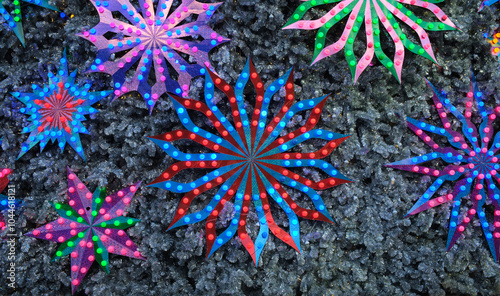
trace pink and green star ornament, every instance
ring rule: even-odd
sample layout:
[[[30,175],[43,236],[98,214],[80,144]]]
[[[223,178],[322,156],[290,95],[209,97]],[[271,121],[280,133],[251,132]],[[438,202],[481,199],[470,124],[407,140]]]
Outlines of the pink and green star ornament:
[[[21,4],[22,2],[39,6],[41,7],[50,9],[56,11],[60,11],[56,7],[49,4],[49,0],[7,0],[13,3],[14,9],[10,14],[8,11],[0,1],[0,13],[7,23],[8,25],[16,35],[21,42],[24,47],[25,45],[25,41],[23,28],[22,23]]]
[[[470,90],[464,100],[464,107],[458,108],[452,104],[446,93],[438,91],[431,83],[427,82],[434,92],[433,100],[443,125],[440,127],[407,117],[407,126],[434,151],[386,165],[388,167],[429,176],[435,178],[434,182],[412,207],[406,216],[413,215],[440,205],[449,204],[452,208],[446,249],[450,250],[464,232],[466,228],[476,216],[481,227],[494,260],[500,263],[500,176],[500,166],[499,162],[500,154],[500,134],[498,130],[498,116],[500,116],[500,105],[493,109],[487,108],[483,100],[485,95],[479,90],[473,74]],[[454,187],[447,194],[436,196],[445,182],[452,183]],[[445,138],[449,144],[438,144],[444,141],[435,142],[433,138]],[[439,160],[446,164],[444,168],[435,167]],[[448,118],[450,111],[457,120],[452,120]],[[453,128],[455,122],[461,124],[461,128]],[[491,206],[491,214],[486,210],[486,206]],[[423,164],[429,162],[429,167]]]
[[[313,64],[344,49],[345,56],[355,83],[363,71],[371,64],[374,57],[378,59],[400,82],[403,63],[405,55],[405,48],[432,61],[437,64],[427,31],[455,30],[457,28],[448,17],[436,4],[445,1],[443,0],[315,0],[308,1],[302,0],[304,2],[295,11],[283,29],[318,30],[314,47]],[[354,51],[354,44],[363,25],[365,35],[366,49],[362,57],[357,60]],[[331,10],[318,19],[310,20],[304,18],[309,10],[329,4],[336,4]],[[383,50],[384,45],[381,40],[382,27],[394,44],[395,50],[394,58],[390,58]],[[406,7],[413,6],[430,11],[439,21],[435,22],[423,20]],[[345,26],[342,35],[334,44],[326,44],[329,31],[339,23]],[[401,24],[405,24],[418,36],[419,42],[415,43],[403,32]]]
[[[82,122],[86,120],[85,115],[94,114],[99,111],[91,106],[98,102],[112,93],[112,91],[102,91],[90,92],[91,84],[89,83],[79,86],[75,81],[77,70],[71,73],[68,72],[68,65],[65,50],[56,74],[48,73],[49,83],[43,86],[32,85],[33,93],[24,93],[16,92],[11,94],[20,101],[25,104],[25,107],[21,108],[19,112],[29,115],[28,121],[30,121],[29,125],[23,128],[23,133],[29,133],[27,141],[22,144],[21,151],[18,158],[22,157],[26,152],[39,143],[41,152],[45,148],[49,141],[53,143],[57,141],[59,148],[63,151],[67,142],[85,161],[85,157],[79,134],[88,134],[88,131]]]
[[[72,294],[76,291],[92,265],[95,261],[107,273],[109,273],[109,253],[145,260],[137,247],[124,230],[134,225],[141,220],[126,217],[125,212],[138,188],[140,186],[140,182],[120,190],[107,196],[105,188],[99,186],[92,194],[73,172],[68,167],[68,190],[69,204],[58,203],[52,204],[60,217],[54,221],[25,234],[27,236],[56,242],[61,244],[53,257],[52,262],[70,254],[71,260],[71,274]]]

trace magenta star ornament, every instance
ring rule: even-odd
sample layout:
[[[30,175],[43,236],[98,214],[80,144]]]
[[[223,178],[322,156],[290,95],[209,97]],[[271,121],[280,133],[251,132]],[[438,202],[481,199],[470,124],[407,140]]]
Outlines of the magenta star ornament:
[[[323,96],[294,103],[295,98],[292,68],[266,88],[249,58],[234,88],[209,69],[205,77],[205,102],[173,96],[171,98],[178,116],[185,129],[171,131],[150,138],[174,159],[179,160],[164,171],[150,186],[184,194],[169,229],[199,222],[206,220],[207,258],[236,234],[256,265],[271,232],[280,240],[300,252],[300,235],[299,218],[334,223],[318,191],[322,191],[351,181],[325,160],[348,136],[317,128],[323,108],[329,96]],[[179,140],[190,140],[205,147],[210,153],[182,153],[171,143]],[[191,182],[182,183],[171,180],[180,172],[197,168],[205,172],[204,176]],[[190,204],[208,191],[215,188],[219,189],[204,209],[190,213]],[[223,217],[227,204],[234,204],[233,218],[226,229],[217,232],[216,222]],[[256,93],[255,105],[252,112],[244,100],[244,88],[251,81]],[[223,110],[218,108],[215,95],[216,88],[227,96],[231,111],[224,115]],[[310,112],[302,127],[292,131],[286,128],[299,112]],[[187,110],[197,111],[211,124],[205,129],[194,124]],[[323,173],[328,178],[320,180],[311,180],[297,173],[305,169]],[[291,190],[300,192],[304,198],[312,201],[313,209],[304,208],[290,194]],[[260,228],[258,234],[247,231],[248,215],[257,215]],[[301,152],[298,147],[303,143],[323,143],[323,147],[316,151]],[[288,231],[275,223],[280,211],[288,217]],[[282,108],[270,109],[271,100],[279,94],[284,93],[279,100],[282,104]],[[255,212],[250,214],[253,205]]]
[[[283,29],[318,30],[314,47],[313,64],[344,49],[346,59],[355,84],[361,74],[371,63],[375,56],[401,83],[401,72],[405,55],[405,48],[432,61],[437,63],[427,32],[432,31],[455,30],[456,26],[436,4],[444,0],[353,0],[315,0],[307,1],[303,0]],[[320,6],[324,7],[329,4],[336,4],[325,14],[317,19],[310,20],[304,17],[309,10]],[[363,55],[357,61],[354,49],[354,45],[359,32],[363,32],[366,38],[361,38],[366,44],[366,49]],[[345,27],[340,37],[335,43],[326,45],[328,33],[338,24]],[[433,15],[440,21],[436,22],[423,20],[409,9],[410,6],[429,11],[428,15]],[[392,40],[395,53],[393,59],[386,55],[386,45],[381,40],[381,35],[385,35]],[[411,30],[418,38],[418,42],[414,43],[417,38],[408,38],[407,33]],[[403,23],[408,30],[401,29]]]
[[[70,73],[68,70],[68,64],[66,56],[66,51],[64,51],[60,63],[59,68],[56,74],[48,72],[49,83],[42,86],[32,85],[33,93],[27,93],[15,92],[11,94],[25,105],[19,112],[29,115],[28,121],[30,122],[28,126],[24,127],[22,132],[29,134],[28,139],[22,145],[18,159],[21,157],[33,147],[39,143],[41,152],[45,148],[48,143],[57,141],[59,147],[63,152],[67,142],[85,161],[85,157],[79,134],[88,134],[88,131],[82,122],[86,120],[85,115],[94,114],[99,111],[91,106],[98,102],[112,93],[112,91],[102,91],[90,92],[91,84],[87,83],[80,85],[76,82],[77,71]]]
[[[106,73],[113,76],[115,98],[133,91],[139,92],[145,100],[150,113],[159,97],[167,92],[174,93],[181,96],[187,96],[192,77],[203,75],[206,67],[211,68],[208,53],[212,48],[229,40],[213,31],[208,23],[215,11],[222,3],[203,3],[192,0],[177,1],[178,5],[176,9],[171,12],[174,1],[168,0],[139,0],[139,7],[134,6],[127,0],[112,0],[104,1],[90,0],[97,9],[101,22],[93,28],[78,35],[93,43],[98,49],[97,56],[89,71]]]
[[[125,212],[138,188],[140,186],[140,182],[107,196],[105,188],[99,187],[92,194],[73,172],[68,167],[68,190],[69,204],[57,203],[53,205],[60,217],[54,221],[25,234],[27,236],[56,242],[61,244],[53,257],[52,261],[57,260],[69,254],[71,258],[71,264],[72,294],[76,291],[93,263],[95,262],[109,274],[109,253],[145,260],[134,243],[129,237],[124,230],[135,225],[140,220],[124,216]]]
[[[470,91],[463,101],[465,106],[457,108],[451,102],[444,91],[440,92],[429,82],[427,82],[434,92],[433,100],[444,127],[439,127],[411,118],[407,118],[407,126],[434,151],[386,165],[388,167],[417,173],[437,178],[433,183],[408,212],[407,217],[443,204],[448,204],[452,207],[447,244],[448,252],[453,246],[475,216],[481,226],[490,250],[495,261],[499,263],[500,237],[500,207],[499,203],[500,193],[499,163],[500,137],[497,118],[500,114],[500,105],[493,109],[487,108],[483,100],[483,93],[479,90],[473,74]],[[453,189],[446,194],[435,197],[442,186],[445,182],[453,183]],[[447,139],[449,145],[440,145],[431,138],[433,134]],[[436,164],[440,160],[447,164],[442,168],[422,165],[429,162]],[[457,120],[450,120],[447,115],[451,112]],[[486,207],[491,207],[491,211],[486,211]]]

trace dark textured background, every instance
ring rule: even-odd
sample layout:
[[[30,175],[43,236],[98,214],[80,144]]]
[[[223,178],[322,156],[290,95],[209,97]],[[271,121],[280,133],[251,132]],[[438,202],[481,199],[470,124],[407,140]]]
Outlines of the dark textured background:
[[[439,124],[424,77],[446,91],[453,102],[458,102],[469,89],[471,65],[491,107],[500,102],[498,61],[489,54],[489,46],[481,34],[496,28],[499,12],[489,8],[477,14],[480,0],[445,1],[439,5],[461,30],[429,33],[440,66],[406,51],[401,84],[378,62],[364,73],[354,87],[342,52],[309,67],[315,35],[314,31],[280,30],[300,2],[292,0],[231,1],[227,0],[217,11],[211,22],[217,31],[233,40],[211,51],[210,58],[215,70],[230,83],[234,83],[250,54],[266,86],[294,65],[297,98],[302,100],[331,93],[318,127],[353,135],[326,159],[354,182],[322,192],[322,197],[337,225],[301,220],[302,255],[271,235],[256,268],[237,238],[232,240],[205,261],[204,222],[166,232],[180,197],[167,191],[141,186],[129,210],[129,216],[139,218],[143,221],[127,231],[148,260],[142,261],[111,254],[109,275],[94,265],[80,286],[79,295],[213,295],[217,294],[282,295],[500,295],[500,267],[494,263],[477,220],[465,232],[465,236],[447,254],[446,244],[449,207],[442,206],[408,218],[402,218],[433,180],[419,175],[385,168],[383,164],[431,151],[405,125],[403,118],[409,116]],[[23,48],[4,22],[0,24],[0,136],[4,136],[0,158],[0,166],[15,169],[10,182],[18,187],[17,197],[25,200],[24,212],[18,219],[19,234],[56,219],[56,213],[48,201],[64,201],[67,187],[65,170],[69,165],[92,191],[99,185],[106,185],[110,193],[139,180],[150,183],[173,161],[146,137],[179,128],[180,124],[168,99],[162,98],[150,117],[142,97],[132,94],[110,103],[109,98],[96,105],[100,113],[86,123],[91,135],[81,137],[88,163],[83,162],[69,146],[62,155],[55,144],[50,145],[40,154],[37,146],[16,162],[21,144],[28,137],[19,133],[27,121],[18,111],[22,104],[13,100],[9,94],[12,90],[27,91],[32,83],[43,84],[48,69],[55,70],[64,47],[68,50],[69,64],[83,72],[95,58],[95,47],[74,34],[98,24],[97,12],[88,0],[60,1],[55,2],[70,16],[65,22],[54,12],[33,6],[23,6],[27,47]],[[17,278],[18,289],[14,292],[5,285],[6,245],[0,243],[0,295],[70,295],[70,259],[50,263],[58,244],[22,236],[18,241]],[[111,77],[98,74],[79,74],[82,80],[95,80],[94,89],[111,88]],[[193,80],[191,92],[193,98],[202,99],[203,78]],[[279,224],[286,220],[284,213],[274,214]],[[363,51],[365,38],[361,35],[357,48]],[[204,207],[204,200],[194,204],[195,210]],[[344,27],[338,26],[334,32],[340,34]],[[336,40],[334,33],[329,37],[330,43]]]

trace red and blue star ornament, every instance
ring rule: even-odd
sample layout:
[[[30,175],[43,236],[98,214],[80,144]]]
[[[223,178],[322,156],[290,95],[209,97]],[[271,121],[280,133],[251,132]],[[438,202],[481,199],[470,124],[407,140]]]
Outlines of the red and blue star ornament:
[[[88,134],[88,131],[82,122],[86,120],[85,115],[97,113],[99,111],[91,106],[95,104],[112,93],[112,91],[102,91],[90,92],[91,84],[87,83],[80,87],[75,81],[77,70],[71,73],[68,72],[66,53],[65,50],[56,74],[48,72],[49,83],[43,86],[32,85],[33,93],[24,93],[16,92],[11,94],[17,99],[26,105],[19,111],[29,116],[28,121],[30,121],[29,125],[23,128],[23,133],[30,133],[27,141],[22,144],[21,150],[18,159],[33,147],[39,143],[41,152],[50,141],[53,143],[57,141],[59,148],[63,151],[67,142],[85,161],[85,157],[79,134]]]
[[[483,93],[478,89],[477,82],[472,74],[470,91],[464,100],[465,108],[456,108],[451,102],[444,91],[440,92],[427,80],[434,93],[433,100],[444,127],[439,127],[411,118],[407,118],[407,126],[431,148],[433,152],[403,160],[386,165],[388,167],[417,173],[437,178],[433,183],[408,212],[407,217],[443,204],[449,204],[452,208],[447,243],[448,252],[452,247],[475,216],[479,221],[488,245],[495,261],[499,264],[500,236],[500,211],[499,166],[500,134],[494,129],[498,124],[497,118],[500,114],[500,105],[493,109],[487,108],[483,100]],[[442,186],[446,181],[454,184],[453,188],[447,194],[435,197]],[[462,126],[461,131],[455,131],[452,127],[453,120],[449,120],[447,115],[451,112]],[[447,164],[444,168],[428,167],[423,164],[440,160]],[[430,137],[434,135],[448,139],[448,145],[439,145]],[[491,206],[493,210],[491,214],[484,210],[486,206]],[[477,111],[479,120],[472,120]],[[478,128],[473,122],[479,122]]]
[[[96,59],[90,68],[91,72],[107,73],[113,76],[115,99],[129,92],[137,91],[142,95],[151,113],[159,97],[168,92],[187,97],[191,78],[205,74],[205,67],[211,68],[208,52],[215,47],[230,40],[216,33],[210,26],[209,22],[215,11],[222,3],[203,3],[192,0],[177,1],[178,7],[173,9],[174,1],[164,0],[155,1],[151,0],[138,0],[139,8],[134,5],[128,0],[110,0],[106,1],[90,0],[98,12],[101,22],[91,29],[78,35],[94,44],[98,50]],[[110,34],[117,35],[111,38],[106,37]]]
[[[266,88],[249,58],[234,88],[210,70],[205,74],[205,102],[173,96],[169,96],[185,129],[172,131],[150,138],[170,156],[179,161],[173,164],[149,185],[184,195],[181,200],[169,229],[195,223],[206,220],[207,258],[237,234],[256,265],[271,232],[278,238],[300,252],[300,237],[299,218],[329,222],[334,222],[318,192],[351,181],[340,173],[324,159],[349,136],[315,128],[319,120],[328,95],[294,103],[293,68]],[[232,200],[234,204],[233,217],[228,228],[217,236],[215,222],[223,211],[225,203]],[[204,146],[213,152],[197,154],[180,152],[171,142],[188,139]],[[177,174],[186,169],[197,169],[210,170],[206,175],[192,182],[181,183],[170,180]],[[218,191],[203,210],[188,214],[191,203],[205,192],[218,186]],[[254,243],[247,231],[246,223],[252,202],[259,220],[260,229]],[[217,130],[218,134],[194,125],[187,110],[200,111],[212,125]],[[329,178],[315,182],[291,171],[300,168],[311,167],[325,173]],[[285,128],[296,113],[303,111],[311,111],[305,125],[289,133]],[[257,94],[254,110],[247,114],[243,91],[250,80]],[[227,118],[214,102],[215,87],[227,96],[232,112]],[[274,201],[288,216],[289,232],[278,226],[273,215],[271,205]],[[302,208],[286,191],[285,187],[296,189],[311,200],[315,209]],[[327,142],[320,150],[308,153],[294,152],[307,140],[322,140]],[[268,118],[271,114],[269,106],[271,99],[283,88],[285,95],[282,106],[268,123]]]
[[[57,8],[49,4],[49,0],[6,0],[14,6],[14,10],[9,13],[8,9],[1,3],[6,1],[0,2],[0,13],[10,28],[16,35],[21,42],[24,47],[25,45],[25,41],[23,28],[22,24],[21,5],[21,1],[26,3],[35,5],[56,11],[60,11]]]
[[[60,217],[56,220],[38,228],[24,235],[32,237],[56,242],[61,244],[51,261],[57,260],[70,254],[71,260],[71,275],[72,293],[75,293],[94,261],[107,273],[109,273],[109,253],[145,260],[137,247],[124,230],[134,225],[141,220],[126,217],[125,212],[138,188],[140,186],[140,182],[120,190],[108,196],[104,187],[98,187],[92,194],[73,172],[68,167],[68,190],[69,204],[58,203],[52,204]]]

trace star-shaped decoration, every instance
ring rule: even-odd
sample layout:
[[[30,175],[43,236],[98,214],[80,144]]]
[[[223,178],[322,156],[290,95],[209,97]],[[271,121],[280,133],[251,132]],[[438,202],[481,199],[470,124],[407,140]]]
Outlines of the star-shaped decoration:
[[[314,48],[313,64],[344,49],[346,59],[352,74],[353,81],[356,82],[361,74],[371,63],[375,56],[401,83],[401,74],[405,53],[405,48],[432,61],[437,63],[428,35],[426,31],[456,30],[456,26],[439,7],[434,4],[444,0],[314,0],[308,1],[304,1],[296,10],[283,29],[318,30]],[[336,5],[319,19],[311,20],[304,17],[310,9],[334,3]],[[437,18],[439,22],[424,21],[406,7],[414,6],[418,8],[427,10]],[[357,61],[354,46],[359,32],[365,33],[366,51]],[[345,26],[342,35],[335,43],[326,45],[329,31],[338,24]],[[394,44],[394,58],[387,57],[386,45],[381,40],[382,27]],[[414,32],[419,40],[408,36],[402,29],[402,23]]]
[[[99,187],[92,194],[73,172],[68,167],[68,190],[69,204],[57,203],[53,205],[60,217],[57,220],[40,227],[26,234],[27,236],[61,243],[52,260],[57,260],[67,255],[71,255],[71,265],[72,293],[75,292],[93,263],[96,262],[109,274],[109,253],[121,255],[138,259],[145,259],[139,252],[136,246],[129,237],[124,230],[135,225],[140,220],[124,216],[126,210],[139,186],[140,182],[107,196],[105,188]]]
[[[192,77],[203,75],[206,67],[211,67],[208,57],[208,53],[212,48],[230,40],[218,34],[209,26],[208,22],[222,3],[203,3],[192,0],[177,1],[178,7],[171,12],[174,1],[160,0],[155,3],[151,0],[139,0],[139,7],[134,6],[129,0],[113,0],[103,1],[91,0],[98,12],[101,22],[93,28],[78,35],[93,43],[98,49],[97,57],[90,70],[94,72],[108,73],[113,76],[115,98],[132,91],[138,91],[143,97],[151,114],[156,101],[167,91],[178,95],[187,96]]]
[[[433,183],[408,212],[407,217],[443,204],[451,204],[452,209],[447,244],[447,250],[451,249],[473,218],[477,216],[491,252],[495,261],[499,263],[500,237],[500,210],[499,168],[500,133],[494,130],[498,123],[497,118],[500,114],[500,105],[493,109],[488,109],[483,101],[483,93],[479,91],[475,78],[472,75],[472,84],[469,92],[464,100],[465,108],[458,108],[453,105],[444,92],[439,92],[431,83],[427,82],[434,92],[433,100],[444,127],[439,127],[411,118],[407,118],[407,126],[435,152],[413,157],[386,165],[388,167],[426,175],[436,178]],[[434,197],[445,182],[455,183],[453,189],[446,194]],[[443,160],[447,165],[441,169],[421,165],[425,163]],[[447,146],[437,144],[431,137],[432,134],[447,138]],[[450,120],[447,115],[451,112],[457,120]],[[455,131],[454,125],[461,124],[461,131]],[[491,206],[491,213],[485,210],[487,206]],[[474,123],[479,123],[479,129]]]
[[[9,27],[13,30],[16,35],[21,42],[24,47],[25,45],[25,41],[23,28],[22,24],[21,1],[27,3],[50,9],[55,11],[59,11],[57,8],[49,4],[49,0],[7,0],[14,6],[14,10],[10,14],[8,10],[4,6],[0,1],[0,13],[7,23]]]
[[[22,156],[34,146],[40,143],[40,151],[42,151],[50,140],[53,142],[58,141],[59,148],[63,151],[67,142],[85,161],[85,157],[79,134],[89,134],[82,122],[86,120],[85,115],[99,112],[91,106],[111,94],[113,91],[106,91],[90,92],[91,84],[87,83],[80,87],[75,81],[77,70],[71,73],[68,72],[66,52],[64,51],[57,74],[49,73],[49,84],[42,86],[32,85],[33,93],[23,93],[17,92],[11,94],[27,106],[20,109],[20,112],[29,115],[30,124],[23,129],[23,133],[30,133],[27,141],[23,144],[18,159]]]
[[[350,181],[324,159],[349,136],[315,128],[320,119],[323,107],[328,97],[324,96],[294,103],[295,96],[292,69],[266,88],[249,58],[234,88],[208,69],[205,78],[205,102],[174,96],[170,96],[184,129],[172,131],[150,138],[168,154],[179,162],[173,164],[149,185],[178,193],[184,193],[169,229],[206,220],[207,257],[237,234],[242,243],[256,264],[269,236],[269,230],[278,238],[300,252],[300,237],[299,218],[329,222],[334,222],[318,192]],[[183,139],[192,140],[213,152],[194,154],[180,152],[171,142]],[[191,203],[206,191],[216,187],[220,187],[208,205],[201,211],[188,214]],[[211,170],[202,177],[187,184],[170,180],[182,171],[191,169]],[[257,94],[254,110],[248,114],[243,97],[244,89],[250,79]],[[227,228],[217,234],[216,223],[222,216],[230,200],[234,202],[233,217]],[[216,87],[227,96],[232,113],[227,118],[216,105],[214,93]],[[253,203],[259,220],[260,230],[258,234],[247,232],[246,225],[251,203]],[[303,127],[290,132],[285,128],[295,115],[302,111],[311,111]],[[313,202],[315,209],[307,209],[300,206],[285,189],[296,189]],[[329,177],[315,182],[294,172],[307,167],[320,171]],[[274,219],[272,203],[276,204],[288,217],[289,231],[278,226]],[[211,123],[207,130],[196,126],[190,118],[188,110],[199,111]],[[294,152],[309,140],[325,144],[322,148],[313,152]],[[275,94],[283,104],[275,116],[271,117],[269,105]],[[281,89],[285,95],[281,97]]]

